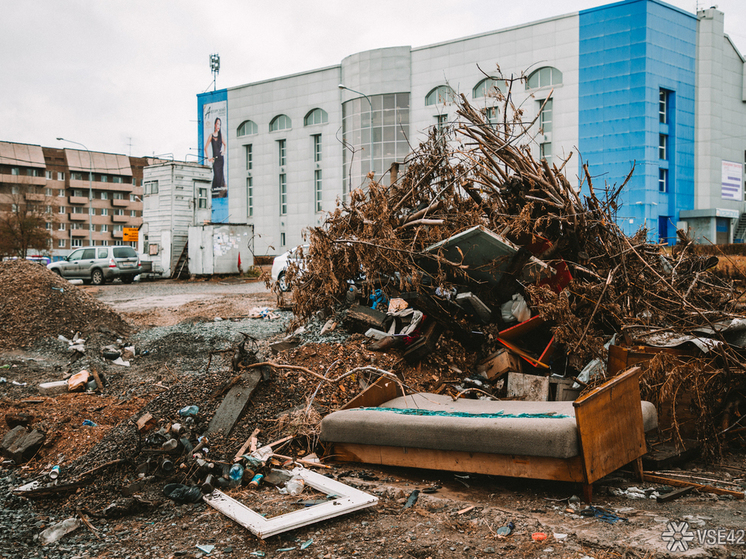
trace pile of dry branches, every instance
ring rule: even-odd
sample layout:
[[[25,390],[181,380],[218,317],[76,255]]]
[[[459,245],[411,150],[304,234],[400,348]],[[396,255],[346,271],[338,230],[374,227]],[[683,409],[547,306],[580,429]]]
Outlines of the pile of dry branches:
[[[303,275],[288,276],[295,287],[296,314],[304,319],[320,309],[342,306],[349,283],[363,278],[367,290],[379,288],[393,296],[401,292],[434,293],[437,288],[474,292],[495,311],[516,292],[524,295],[534,311],[551,323],[555,339],[563,345],[567,358],[564,366],[579,370],[593,358],[604,358],[603,345],[615,334],[624,334],[630,342],[640,333],[664,330],[683,333],[738,317],[734,305],[738,296],[732,285],[707,272],[714,260],[696,254],[689,239],[683,236],[673,250],[649,241],[645,229],[629,238],[616,223],[620,195],[634,169],[622,184],[595,187],[587,165],[583,165],[579,190],[563,174],[572,154],[558,166],[533,157],[531,129],[536,120],[524,123],[522,110],[513,105],[510,92],[514,82],[505,79],[507,94],[497,93],[503,122],[488,122],[485,111],[474,107],[462,95],[457,101],[458,121],[446,129],[434,130],[407,160],[405,174],[391,177],[388,185],[372,180],[366,188],[353,190],[321,227],[310,229],[310,247]],[[496,285],[474,282],[464,261],[453,261],[426,248],[478,224],[521,247],[511,274]],[[518,273],[532,253],[552,267],[567,266],[573,281],[562,291],[521,283]],[[723,391],[744,386],[741,354],[724,344],[716,367],[739,375],[740,383],[719,383]],[[498,312],[493,312],[497,331],[502,326]]]

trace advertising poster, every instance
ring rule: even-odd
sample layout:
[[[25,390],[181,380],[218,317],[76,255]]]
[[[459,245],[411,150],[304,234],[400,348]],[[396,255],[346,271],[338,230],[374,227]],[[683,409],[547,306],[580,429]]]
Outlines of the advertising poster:
[[[743,201],[742,164],[739,163],[722,160],[721,191],[721,198],[726,200]]]
[[[220,101],[203,105],[204,149],[205,164],[211,166],[213,171],[212,184],[211,188],[213,202],[217,199],[226,198],[228,194],[227,181],[227,161],[228,157],[227,132],[227,101]]]

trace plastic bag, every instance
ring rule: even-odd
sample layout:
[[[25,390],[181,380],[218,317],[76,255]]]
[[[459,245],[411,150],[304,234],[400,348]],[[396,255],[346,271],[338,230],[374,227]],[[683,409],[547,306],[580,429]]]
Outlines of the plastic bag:
[[[304,488],[304,481],[301,477],[295,476],[287,481],[284,487],[277,490],[282,494],[288,494],[294,496],[300,495]]]

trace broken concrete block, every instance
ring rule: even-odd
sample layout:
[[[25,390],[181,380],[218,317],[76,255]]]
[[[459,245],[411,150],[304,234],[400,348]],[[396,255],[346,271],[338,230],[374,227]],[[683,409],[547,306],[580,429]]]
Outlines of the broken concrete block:
[[[155,426],[156,422],[155,418],[149,413],[146,413],[138,419],[137,424],[138,429],[140,432],[148,430]]]
[[[521,372],[521,362],[520,358],[506,349],[501,349],[480,362],[477,366],[477,371],[482,374],[488,379],[499,377],[509,372]]]
[[[13,460],[19,464],[32,457],[45,441],[45,435],[39,431],[35,430],[29,432],[24,426],[18,426],[6,434],[0,447],[4,455]]]
[[[549,377],[510,372],[508,375],[507,399],[520,399],[528,401],[547,401],[549,393]]]
[[[69,378],[67,382],[69,391],[72,392],[85,390],[87,384],[90,379],[90,372],[86,370],[82,370]]]
[[[370,327],[381,330],[385,330],[384,325],[384,321],[386,318],[386,313],[367,307],[360,305],[353,305],[348,310],[346,316],[347,320],[352,322],[358,324],[366,330]]]
[[[68,385],[68,381],[63,380],[61,381],[56,381],[43,383],[39,384],[38,389],[40,394],[46,396],[52,396],[69,392]]]

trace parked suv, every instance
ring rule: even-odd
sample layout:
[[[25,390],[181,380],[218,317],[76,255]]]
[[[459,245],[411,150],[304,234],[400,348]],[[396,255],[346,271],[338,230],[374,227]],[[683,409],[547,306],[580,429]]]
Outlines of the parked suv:
[[[124,283],[131,283],[141,272],[140,260],[135,249],[129,246],[99,246],[97,247],[83,247],[75,250],[63,260],[48,264],[47,268],[67,279],[82,279],[84,283],[90,283],[94,285],[99,285],[118,278]]]

